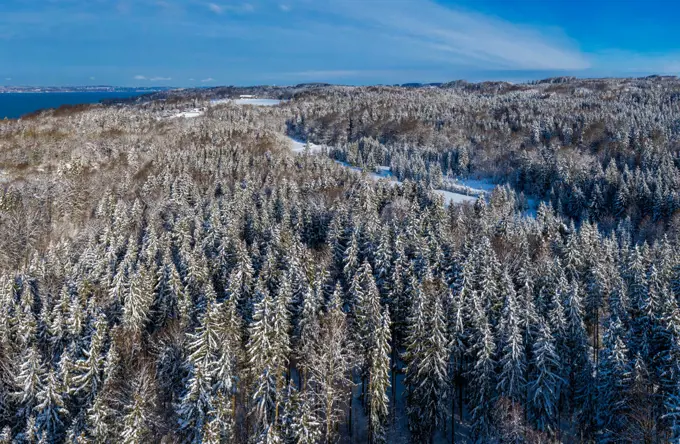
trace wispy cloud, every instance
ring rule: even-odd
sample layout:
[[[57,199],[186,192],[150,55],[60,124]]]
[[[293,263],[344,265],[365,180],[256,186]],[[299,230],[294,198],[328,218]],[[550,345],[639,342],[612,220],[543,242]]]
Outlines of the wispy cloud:
[[[133,77],[136,80],[160,81],[169,81],[173,79],[170,77],[166,77],[158,76],[148,77],[144,75],[137,75]]]
[[[287,4],[279,4],[279,9],[282,11],[287,12],[291,11],[291,6]]]
[[[213,82],[214,80],[213,78],[209,77],[210,78],[202,79],[201,82],[204,83]]]
[[[217,4],[213,3],[208,3],[207,6],[211,11],[217,14],[220,14],[224,12],[224,8],[221,6]]]
[[[92,77],[91,75],[90,80],[95,80],[96,79],[93,75]]]
[[[211,2],[206,4],[207,8],[211,11],[216,14],[222,14],[226,12],[244,13],[253,12],[255,8],[251,3],[229,4],[220,4]]]
[[[391,43],[408,57],[450,66],[464,66],[473,68],[533,70],[578,70],[590,68],[591,63],[585,55],[579,51],[575,44],[557,31],[516,24],[485,15],[447,7],[429,0],[400,1],[397,7],[393,1],[377,0],[359,2],[352,0],[336,0],[338,1],[309,4],[320,13],[325,11],[352,23],[351,28],[364,35],[369,43],[378,39],[384,44]]]

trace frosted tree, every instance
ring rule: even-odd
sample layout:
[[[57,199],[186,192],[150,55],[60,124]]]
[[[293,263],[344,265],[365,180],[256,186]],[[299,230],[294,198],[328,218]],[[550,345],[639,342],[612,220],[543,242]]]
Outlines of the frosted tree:
[[[59,442],[63,432],[64,422],[67,415],[62,394],[64,391],[54,371],[50,371],[47,375],[43,387],[37,394],[37,404],[34,409],[36,413],[36,427],[41,438],[49,442]]]
[[[123,420],[121,436],[121,442],[125,444],[140,444],[146,442],[148,435],[148,419],[146,411],[145,401],[141,393],[135,393],[132,403],[124,417]]]
[[[147,273],[142,270],[132,275],[124,297],[124,306],[123,323],[130,329],[139,334],[149,320],[149,313],[153,299],[153,286]]]
[[[127,444],[134,444],[147,442],[151,437],[151,430],[150,426],[154,424],[154,419],[151,413],[155,403],[155,395],[151,387],[147,368],[142,368],[133,383],[133,389],[131,398],[124,409],[124,415],[121,422],[120,429],[120,438],[122,443]]]
[[[94,323],[90,341],[90,348],[84,351],[85,357],[75,362],[71,371],[74,375],[69,382],[73,389],[73,393],[82,395],[90,400],[95,397],[102,383],[102,375],[104,364],[103,348],[107,329],[107,323],[105,315],[101,314]]]
[[[297,391],[291,381],[286,391],[285,400],[283,404],[283,412],[281,420],[281,434],[286,442],[303,443],[313,443],[320,442],[322,435],[321,425],[311,402],[311,397]]]
[[[446,326],[439,293],[433,283],[428,283],[413,307],[407,338],[405,360],[407,362],[405,384],[407,388],[407,410],[409,421],[409,428],[416,440],[430,440],[436,429],[442,427],[445,419],[447,386],[448,382],[447,371],[449,355],[446,338]]]
[[[391,339],[389,313],[386,309],[383,312],[380,325],[375,328],[372,348],[370,352],[369,361],[368,405],[369,415],[369,442],[376,443],[380,443],[385,441],[385,422],[389,412],[389,399],[387,395],[387,391],[390,386],[390,356],[391,352],[390,347]]]
[[[509,399],[511,403],[523,403],[526,387],[526,376],[527,366],[526,353],[523,342],[523,335],[515,292],[510,285],[506,298],[501,327],[501,345],[499,365],[500,369],[497,387],[498,395]]]
[[[13,395],[20,407],[17,412],[18,416],[26,418],[32,414],[34,407],[38,401],[38,393],[43,390],[43,379],[46,371],[39,353],[34,347],[30,347],[22,354],[22,360],[17,372],[14,377],[14,385],[15,389]]]
[[[253,379],[252,397],[254,404],[251,414],[255,417],[256,431],[259,433],[275,425],[277,421],[280,391],[283,387],[283,375],[288,366],[289,342],[288,336],[287,307],[279,301],[273,301],[267,290],[261,289],[256,290],[263,298],[256,304],[250,330],[250,336],[247,346],[248,363]]]
[[[197,443],[201,442],[201,434],[203,429],[210,420],[213,407],[212,384],[213,382],[208,371],[204,367],[204,362],[197,361],[191,369],[189,380],[187,382],[187,390],[177,407],[177,414],[179,418],[179,428],[184,432],[187,442],[193,442]]]
[[[322,315],[319,321],[320,330],[318,335],[314,338],[310,356],[308,356],[309,377],[308,386],[316,403],[319,417],[323,418],[323,434],[326,442],[331,442],[335,439],[336,426],[343,415],[343,405],[350,393],[352,385],[350,374],[354,361],[351,351],[347,328],[346,316],[342,309],[342,304],[338,285],[329,302],[326,313]]]
[[[113,435],[113,428],[111,424],[115,412],[108,406],[103,396],[97,396],[94,400],[91,406],[87,411],[86,428],[87,434],[92,441],[100,443],[101,442],[107,442]]]
[[[490,325],[483,313],[479,312],[476,317],[476,325],[471,341],[470,350],[472,354],[472,365],[469,371],[470,388],[472,397],[470,403],[472,419],[473,433],[476,440],[484,440],[491,436],[493,429],[492,413],[496,395],[495,355],[496,351],[495,339]]]
[[[559,387],[563,382],[560,376],[562,371],[551,330],[546,322],[542,322],[539,327],[538,335],[533,347],[532,373],[529,380],[528,402],[531,408],[532,417],[537,429],[553,436],[556,432],[558,427],[557,420],[557,413],[559,397]]]

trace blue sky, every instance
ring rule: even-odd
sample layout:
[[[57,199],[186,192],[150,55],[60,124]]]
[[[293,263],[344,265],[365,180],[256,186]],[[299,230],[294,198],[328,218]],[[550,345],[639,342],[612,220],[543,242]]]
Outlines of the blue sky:
[[[680,2],[666,1],[503,0],[47,0],[0,0],[0,85],[136,85],[211,86],[220,85],[289,84],[316,81],[350,84],[432,82],[458,79],[520,81],[557,75],[598,76],[631,76],[680,73],[680,34],[675,30],[680,12]]]

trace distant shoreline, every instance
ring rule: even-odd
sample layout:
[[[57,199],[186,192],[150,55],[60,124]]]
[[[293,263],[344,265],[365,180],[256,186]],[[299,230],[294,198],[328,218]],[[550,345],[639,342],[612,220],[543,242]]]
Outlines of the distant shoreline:
[[[27,114],[33,113],[37,111],[58,108],[65,105],[96,104],[102,103],[103,100],[120,99],[124,99],[141,96],[147,94],[153,93],[153,91],[143,90],[111,91],[91,91],[38,91],[8,92],[0,93],[0,121],[5,118],[12,119],[18,119]]]

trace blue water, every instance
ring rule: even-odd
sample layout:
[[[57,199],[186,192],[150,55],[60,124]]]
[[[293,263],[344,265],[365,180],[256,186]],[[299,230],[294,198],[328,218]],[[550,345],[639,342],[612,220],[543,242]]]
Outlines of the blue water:
[[[0,119],[8,118],[12,119],[41,109],[50,108],[56,108],[62,105],[72,105],[86,103],[97,103],[104,99],[125,98],[132,97],[144,94],[143,92],[72,92],[70,93],[0,93]]]

